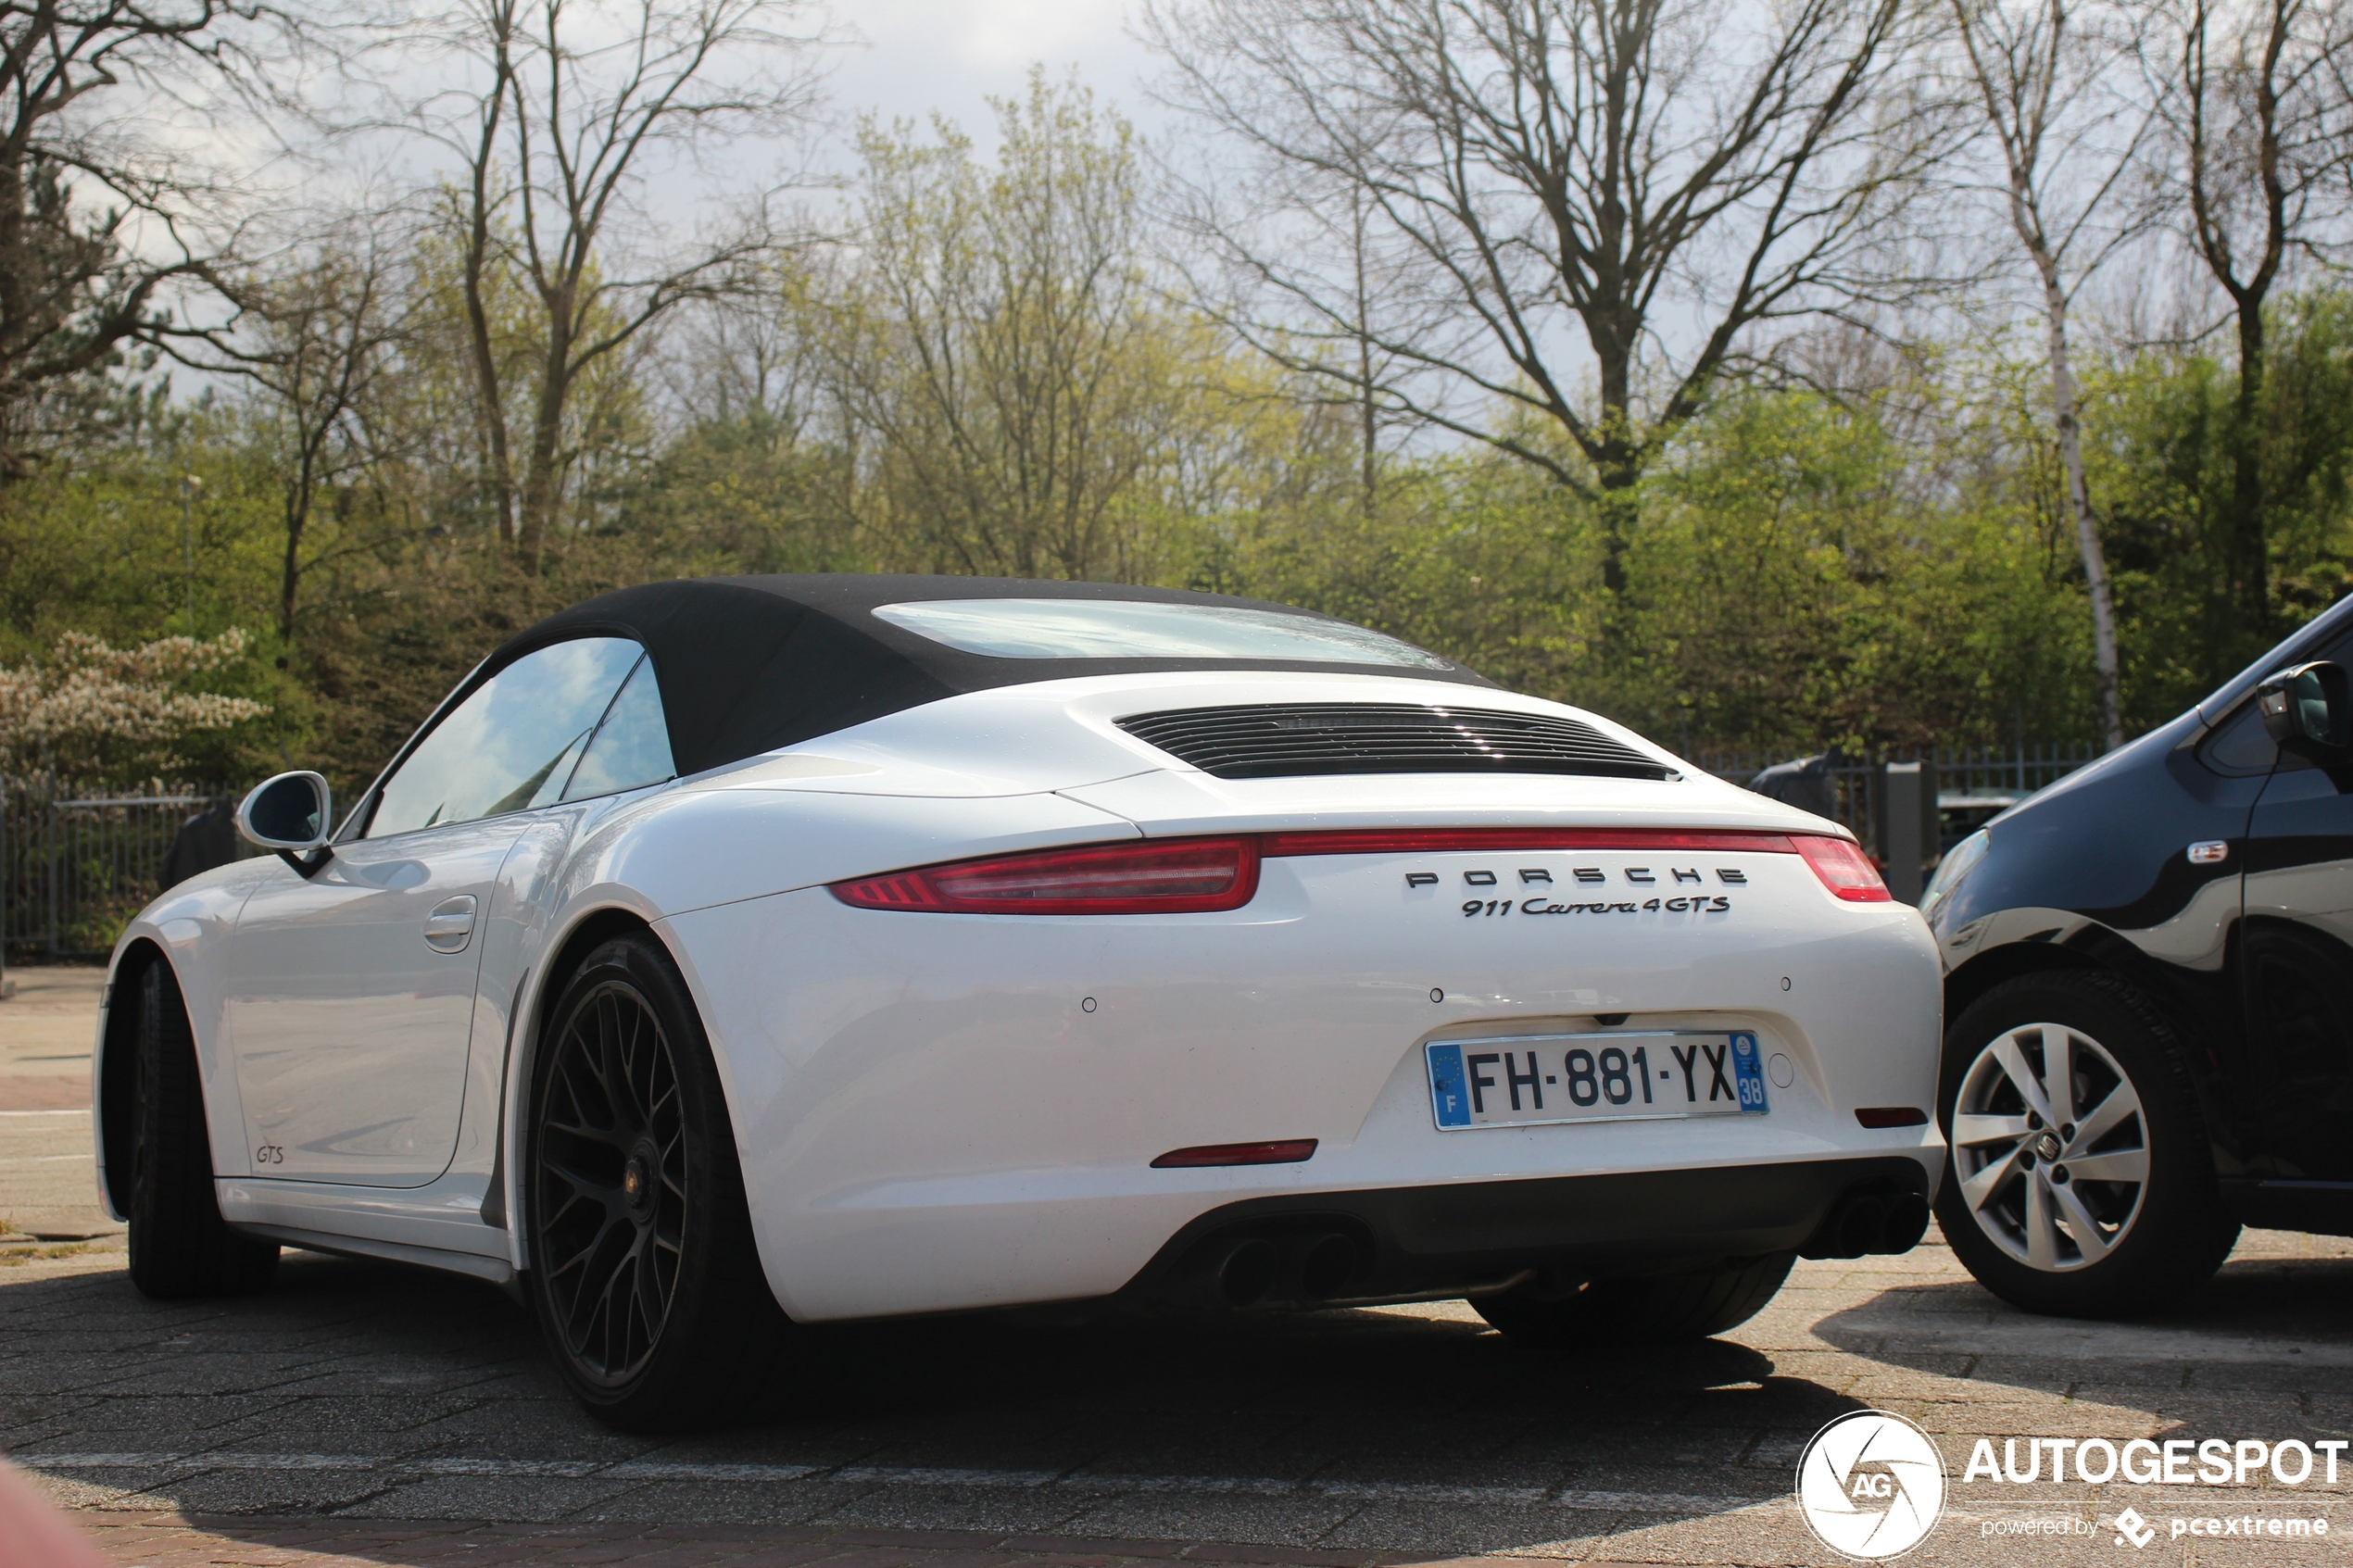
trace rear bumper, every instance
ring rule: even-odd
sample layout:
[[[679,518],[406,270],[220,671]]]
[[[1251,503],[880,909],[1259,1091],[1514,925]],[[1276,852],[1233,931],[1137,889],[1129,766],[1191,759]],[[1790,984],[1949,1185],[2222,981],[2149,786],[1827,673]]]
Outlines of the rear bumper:
[[[1316,1194],[1474,1191],[1583,1177],[1634,1177],[1901,1158],[1931,1181],[1944,1152],[1936,1126],[1865,1127],[1856,1108],[1933,1105],[1941,985],[1927,928],[1907,907],[1837,905],[1795,856],[1757,854],[1735,917],[1692,926],[1688,911],[1579,925],[1471,917],[1405,880],[1399,859],[1357,866],[1351,857],[1270,860],[1252,905],[1227,913],[1108,919],[912,914],[849,909],[820,887],[684,913],[665,922],[724,1074],[755,1233],[771,1286],[788,1314],[812,1322],[1115,1297],[1204,1215],[1257,1199],[1298,1202]],[[1446,1129],[1435,1125],[1424,1043],[1499,1034],[1620,1028],[1755,1031],[1768,1061],[1769,1114]],[[1809,1195],[1752,1224],[1669,1216],[1663,1237],[1632,1211],[1531,1234],[1533,1249],[1606,1245],[1633,1259],[1796,1248],[1830,1198]],[[1292,1165],[1154,1169],[1167,1150],[1239,1142],[1315,1139],[1313,1160]],[[1430,859],[1457,886],[1469,872],[1503,870]],[[1442,1229],[1462,1200],[1432,1196]],[[1555,885],[1575,885],[1565,857],[1552,867]],[[1623,1209],[1600,1195],[1570,1208]]]
[[[1915,1158],[1880,1157],[1261,1197],[1214,1208],[1179,1230],[1120,1295],[1125,1301],[1147,1307],[1325,1306],[1476,1295],[1510,1286],[1538,1273],[1585,1279],[1800,1249],[1816,1241],[1841,1198],[1858,1189],[1930,1198],[1927,1173]],[[1237,1248],[1261,1240],[1272,1248],[1250,1260],[1269,1275],[1265,1292],[1240,1301],[1222,1274]]]

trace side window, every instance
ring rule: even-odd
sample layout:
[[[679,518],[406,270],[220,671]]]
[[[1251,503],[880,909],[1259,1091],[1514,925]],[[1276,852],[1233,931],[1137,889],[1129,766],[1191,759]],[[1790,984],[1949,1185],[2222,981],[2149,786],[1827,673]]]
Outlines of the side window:
[[[2227,716],[2197,748],[2200,759],[2220,772],[2241,776],[2271,771],[2277,758],[2277,749],[2263,724],[2258,705],[2250,698]]]
[[[615,793],[669,780],[676,774],[656,675],[649,658],[641,659],[596,733],[561,798],[568,801]]]
[[[642,650],[633,640],[585,637],[539,649],[518,659],[477,689],[430,733],[385,784],[366,834],[374,838],[550,804],[560,798],[580,755]]]

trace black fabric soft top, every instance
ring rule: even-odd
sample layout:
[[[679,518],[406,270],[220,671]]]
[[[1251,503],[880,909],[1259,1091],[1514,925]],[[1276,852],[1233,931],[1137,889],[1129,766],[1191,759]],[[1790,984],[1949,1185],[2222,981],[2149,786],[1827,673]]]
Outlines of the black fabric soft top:
[[[1332,618],[1265,601],[1185,591],[1089,583],[938,576],[838,573],[693,579],[652,583],[609,593],[556,614],[509,640],[481,667],[471,686],[536,647],[583,635],[626,635],[646,646],[656,672],[678,772],[691,774],[950,696],[994,687],[1096,674],[1178,670],[1269,669],[1400,676],[1488,687],[1492,684],[1458,665],[1438,670],[1336,662],[1247,659],[1038,659],[997,657],[961,651],[872,615],[875,608],[905,602],[979,598],[1063,598],[1212,605]]]

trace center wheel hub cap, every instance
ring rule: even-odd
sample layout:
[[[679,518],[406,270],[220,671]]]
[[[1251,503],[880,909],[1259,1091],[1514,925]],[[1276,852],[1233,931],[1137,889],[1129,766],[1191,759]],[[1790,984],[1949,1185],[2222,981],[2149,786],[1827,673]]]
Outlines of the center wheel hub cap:
[[[2046,1133],[2042,1135],[2036,1147],[2036,1151],[2045,1160],[2056,1160],[2062,1152],[2062,1147],[2058,1139],[2053,1135]]]
[[[658,1178],[659,1158],[656,1151],[642,1146],[629,1156],[623,1170],[622,1186],[623,1205],[632,1218],[643,1223],[653,1207]]]

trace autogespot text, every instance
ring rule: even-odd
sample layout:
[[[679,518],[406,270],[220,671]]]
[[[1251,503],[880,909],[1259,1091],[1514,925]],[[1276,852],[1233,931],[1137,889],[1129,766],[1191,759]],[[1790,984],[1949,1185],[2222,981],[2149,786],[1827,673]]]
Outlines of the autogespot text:
[[[1998,1460],[1991,1438],[1978,1438],[1962,1481],[2023,1485],[2040,1481],[2101,1484],[2119,1479],[2137,1485],[2192,1486],[2246,1486],[2267,1478],[2284,1486],[2299,1486],[2313,1478],[2318,1469],[2322,1485],[2336,1483],[2339,1457],[2353,1440],[2332,1439],[2308,1443],[2297,1438],[2273,1443],[2254,1439],[2133,1439],[2120,1445],[2104,1438],[2006,1438]]]

